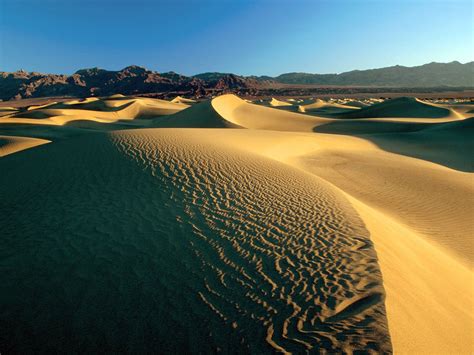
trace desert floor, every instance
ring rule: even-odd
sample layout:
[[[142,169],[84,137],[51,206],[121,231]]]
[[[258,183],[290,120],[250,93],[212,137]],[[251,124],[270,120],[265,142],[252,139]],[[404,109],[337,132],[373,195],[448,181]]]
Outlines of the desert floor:
[[[0,107],[0,183],[1,269],[0,353],[61,352],[89,352],[234,353],[333,353],[470,354],[474,352],[474,178],[474,103],[461,100],[432,101],[403,97],[391,99],[272,99],[250,102],[228,94],[201,103],[178,97],[171,101],[115,95],[103,98],[92,98]]]

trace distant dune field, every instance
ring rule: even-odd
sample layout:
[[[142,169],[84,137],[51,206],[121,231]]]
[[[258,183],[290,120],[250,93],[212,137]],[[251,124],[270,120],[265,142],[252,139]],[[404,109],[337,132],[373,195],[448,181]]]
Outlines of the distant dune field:
[[[474,103],[438,102],[405,97],[388,100],[343,98],[305,100],[273,98],[252,103],[230,94],[199,102],[179,96],[170,101],[114,95],[102,98],[73,99],[0,108],[0,224],[3,238],[0,259],[2,273],[0,353],[62,352],[112,352],[215,353],[333,353],[470,354],[474,352],[474,278],[473,271],[474,161]]]

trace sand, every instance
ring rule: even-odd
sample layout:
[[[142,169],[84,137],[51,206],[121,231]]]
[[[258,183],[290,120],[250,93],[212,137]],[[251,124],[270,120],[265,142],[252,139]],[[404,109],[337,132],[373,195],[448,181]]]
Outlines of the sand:
[[[180,127],[193,128],[240,128],[264,130],[293,131],[305,131],[310,132],[317,126],[330,123],[332,121],[325,118],[311,116],[285,111],[272,109],[268,107],[251,104],[233,95],[223,95],[212,100],[200,103],[186,110],[181,111],[177,114],[155,119],[153,125],[156,127],[171,127],[176,128]]]
[[[15,153],[26,149],[38,146],[43,144],[50,143],[50,141],[42,139],[25,137],[11,136],[0,136],[0,157]]]
[[[276,99],[277,98],[272,98],[269,103],[269,105],[274,107],[285,106],[292,106],[293,104],[293,103]]]
[[[318,99],[313,102],[309,104],[305,105],[301,105],[298,107],[298,111],[304,113],[323,113],[327,112],[332,113],[336,112],[337,113],[344,113],[352,110],[356,110],[360,108],[359,106],[352,106],[346,103],[342,104],[333,102],[328,102]]]
[[[394,117],[417,118],[441,118],[452,117],[457,118],[461,116],[454,110],[455,109],[443,107],[439,105],[429,103],[413,97],[400,97],[375,104],[350,113],[345,112],[340,114],[341,117],[348,118],[375,118]]]
[[[349,102],[313,103],[317,106],[331,105],[339,110],[322,115],[254,105],[229,94],[190,106],[158,100],[121,97],[65,101],[17,111],[0,118],[0,152],[6,156],[0,159],[0,217],[4,238],[0,257],[3,291],[0,339],[6,352],[72,351],[146,352],[158,349],[163,352],[212,352],[293,353],[316,352],[431,354],[436,353],[468,354],[474,352],[473,199],[472,125],[469,107],[431,103],[410,98],[348,106]]]
[[[173,103],[189,104],[193,104],[197,102],[197,101],[192,99],[186,98],[180,96],[176,96],[175,98],[170,101]]]
[[[123,120],[127,120],[146,119],[176,113],[190,106],[180,103],[176,103],[163,100],[143,98],[128,98],[124,96],[112,96],[100,100],[97,98],[90,98],[82,100],[74,100],[62,102],[54,102],[43,105],[31,106],[27,107],[25,111],[16,111],[12,114],[4,116],[0,118],[0,124],[7,124],[11,123],[22,124],[66,125],[71,122],[80,120],[104,123],[114,123]]]

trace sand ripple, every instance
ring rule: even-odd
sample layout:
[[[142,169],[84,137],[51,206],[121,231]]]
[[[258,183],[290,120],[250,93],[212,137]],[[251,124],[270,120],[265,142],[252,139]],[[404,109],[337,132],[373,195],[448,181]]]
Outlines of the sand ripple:
[[[331,352],[390,352],[390,346],[383,302],[384,292],[374,249],[363,223],[345,198],[321,179],[278,162],[247,152],[226,148],[200,137],[196,130],[135,130],[58,142],[48,151],[26,151],[14,161],[6,159],[2,163],[7,173],[0,177],[0,221],[4,235],[0,261],[5,289],[0,316],[2,322],[1,341],[7,351],[64,350],[70,347],[84,352],[100,347],[109,351],[141,352],[156,349],[166,352],[218,351],[267,353],[275,351],[300,353],[308,351]],[[9,179],[17,179],[19,183],[7,188]],[[74,151],[79,144],[82,148],[81,155]],[[30,165],[18,164],[24,158]]]

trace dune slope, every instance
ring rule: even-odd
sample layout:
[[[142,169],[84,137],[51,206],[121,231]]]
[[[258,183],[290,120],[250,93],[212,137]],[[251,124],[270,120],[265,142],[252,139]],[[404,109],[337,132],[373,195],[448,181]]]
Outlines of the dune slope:
[[[293,104],[289,102],[279,100],[275,98],[272,98],[270,102],[269,101],[269,105],[275,107],[288,106],[292,106]]]
[[[34,138],[27,137],[9,136],[0,136],[0,157],[15,153],[26,149],[38,146],[43,144],[50,143],[49,140]]]
[[[471,174],[458,171],[425,161],[384,151],[366,139],[318,134],[251,131],[235,131],[228,135],[220,132],[206,133],[209,139],[218,144],[233,144],[319,176],[339,189],[350,201],[366,225],[377,252],[386,291],[387,314],[392,344],[396,353],[446,353],[469,354],[474,350],[472,334],[474,330],[474,316],[470,310],[474,308],[474,276],[471,265],[473,258],[472,224],[474,187]],[[456,157],[461,151],[447,150],[444,157]],[[434,131],[442,131],[447,127],[442,124]],[[463,121],[452,123],[456,129]],[[434,136],[431,144],[435,144],[438,137]]]
[[[317,125],[329,122],[326,118],[313,117],[291,112],[272,109],[267,107],[250,104],[240,99],[234,95],[224,95],[212,100],[212,105],[216,112],[223,117],[243,127],[253,129],[262,129],[284,131],[310,131]]]
[[[466,172],[474,172],[474,157],[470,154],[466,154],[466,152],[474,152],[474,117],[472,118],[451,122],[432,124],[423,129],[408,133],[399,132],[392,132],[392,134],[374,134],[366,137],[370,140],[378,145],[385,150],[434,162],[458,170]]]
[[[326,102],[322,100],[318,99],[312,103],[298,106],[298,111],[304,113],[316,112],[327,113],[349,112],[353,110],[358,110],[359,107],[335,103]]]
[[[205,351],[298,352],[309,351],[390,351],[383,300],[384,292],[374,250],[364,225],[346,199],[321,179],[236,146],[212,143],[206,135],[196,130],[134,130],[72,139],[5,158],[2,163],[6,173],[0,176],[0,224],[5,228],[0,266],[4,270],[1,317],[1,341],[7,351],[27,352],[42,349],[69,349],[143,352],[157,347],[165,351]],[[82,154],[70,154],[80,148]],[[18,180],[12,187],[7,181]]]
[[[11,115],[0,118],[0,124],[32,124],[55,125],[65,125],[75,121],[87,121],[103,123],[113,123],[123,120],[149,119],[155,117],[173,114],[185,109],[190,106],[179,103],[174,103],[163,100],[143,98],[110,97],[101,99],[93,98],[81,100],[74,100],[57,103],[56,102],[40,106],[30,107],[25,111],[15,112]]]
[[[369,230],[377,252],[387,295],[386,304],[390,333],[395,353],[445,353],[468,354],[474,350],[474,317],[471,310],[474,306],[474,277],[472,265],[474,247],[472,218],[474,214],[472,174],[457,171],[424,161],[382,151],[364,140],[348,137],[336,136],[319,137],[320,149],[295,158],[293,164],[322,178],[338,187],[347,195]]]
[[[196,102],[198,101],[191,99],[185,98],[180,96],[176,96],[175,98],[170,101],[173,103],[191,104],[197,103]]]
[[[153,127],[170,128],[243,128],[231,119],[227,119],[221,116],[213,107],[210,101],[205,101],[194,105],[190,108],[173,115],[158,118],[153,120]]]
[[[200,103],[175,115],[154,119],[154,127],[174,127],[197,128],[236,128],[259,129],[283,131],[310,131],[316,126],[331,122],[331,120],[323,118],[274,109],[249,103],[241,99],[234,95],[229,94],[220,96],[209,101]]]
[[[310,115],[290,112],[297,105],[272,108],[251,104],[231,94],[189,106],[166,101],[113,95],[5,110],[0,123],[0,171],[0,223],[2,227],[0,315],[0,350],[9,353],[50,352],[116,352],[213,353],[391,353],[414,354],[469,354],[474,352],[473,198],[474,194],[472,148],[473,118],[468,118],[472,105],[436,104],[404,98],[347,110],[338,119],[318,117],[318,110],[336,113],[347,100],[333,99],[327,111],[323,102],[314,102]],[[363,113],[359,120],[349,115]],[[381,100],[364,100],[369,104]]]
[[[409,97],[400,97],[371,105],[352,112],[345,112],[338,114],[343,118],[368,118],[399,117],[422,118],[443,118],[452,116],[456,116],[456,114],[453,110],[438,106],[434,104],[427,103],[415,98]]]

